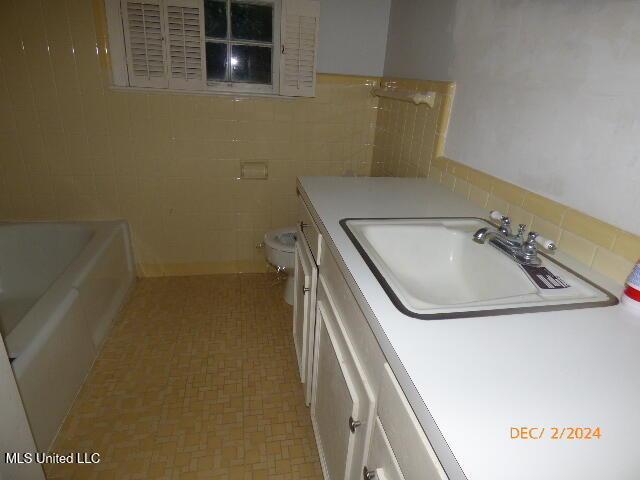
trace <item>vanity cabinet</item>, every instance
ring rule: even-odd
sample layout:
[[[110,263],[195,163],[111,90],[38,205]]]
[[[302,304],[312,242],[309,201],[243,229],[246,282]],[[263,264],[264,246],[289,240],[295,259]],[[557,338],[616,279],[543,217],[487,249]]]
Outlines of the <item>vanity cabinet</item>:
[[[296,251],[296,285],[294,312],[294,338],[307,400],[311,407],[311,417],[325,480],[358,480],[365,478],[380,480],[448,480],[434,451],[387,361],[361,309],[309,209],[300,197],[300,220]]]

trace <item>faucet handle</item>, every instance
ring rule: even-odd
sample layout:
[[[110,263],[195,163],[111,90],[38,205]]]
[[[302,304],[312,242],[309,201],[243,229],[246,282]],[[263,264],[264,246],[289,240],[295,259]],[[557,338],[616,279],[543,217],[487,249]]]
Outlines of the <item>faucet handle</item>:
[[[517,235],[520,237],[524,237],[524,234],[526,230],[527,226],[526,224],[521,224],[523,223],[519,224],[518,233]]]
[[[509,217],[504,215],[500,212],[496,210],[490,212],[489,216],[492,220],[500,222],[499,230],[505,235],[511,236],[511,221]]]
[[[503,217],[503,214],[500,212],[496,210],[492,210],[489,215],[492,220],[500,221]]]
[[[501,233],[507,236],[511,236],[512,232],[511,231],[511,222],[510,218],[506,216],[502,216],[501,218],[499,230]]]
[[[532,231],[527,235],[527,239],[523,242],[522,246],[522,250],[525,254],[534,257],[537,251],[536,238],[537,240],[538,234]]]
[[[538,245],[542,247],[546,250],[550,252],[553,252],[558,249],[554,241],[548,239],[540,235],[537,235],[535,239]]]

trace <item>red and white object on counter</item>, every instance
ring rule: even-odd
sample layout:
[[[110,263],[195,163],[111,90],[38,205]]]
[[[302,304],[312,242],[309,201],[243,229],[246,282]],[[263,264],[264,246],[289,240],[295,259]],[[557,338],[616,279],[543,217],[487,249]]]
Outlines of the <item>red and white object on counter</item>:
[[[625,289],[621,301],[625,304],[635,308],[640,312],[640,259],[627,279]]]

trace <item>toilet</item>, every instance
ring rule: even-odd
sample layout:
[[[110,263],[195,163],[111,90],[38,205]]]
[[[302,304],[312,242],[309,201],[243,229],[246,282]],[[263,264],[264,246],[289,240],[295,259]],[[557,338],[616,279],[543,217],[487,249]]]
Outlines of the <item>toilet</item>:
[[[277,269],[279,273],[283,273],[287,276],[284,293],[284,299],[288,304],[293,305],[294,295],[294,263],[296,232],[296,227],[287,227],[270,231],[266,233],[264,238],[265,252],[267,261]]]

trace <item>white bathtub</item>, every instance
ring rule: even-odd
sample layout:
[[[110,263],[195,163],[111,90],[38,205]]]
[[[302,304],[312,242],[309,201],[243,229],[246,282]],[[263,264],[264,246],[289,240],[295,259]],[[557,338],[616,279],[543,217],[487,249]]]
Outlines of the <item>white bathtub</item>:
[[[134,279],[134,273],[129,231],[126,222],[108,222],[62,223],[0,223],[0,332],[4,339],[28,418],[39,450],[48,450],[90,368],[114,318],[125,299]]]

